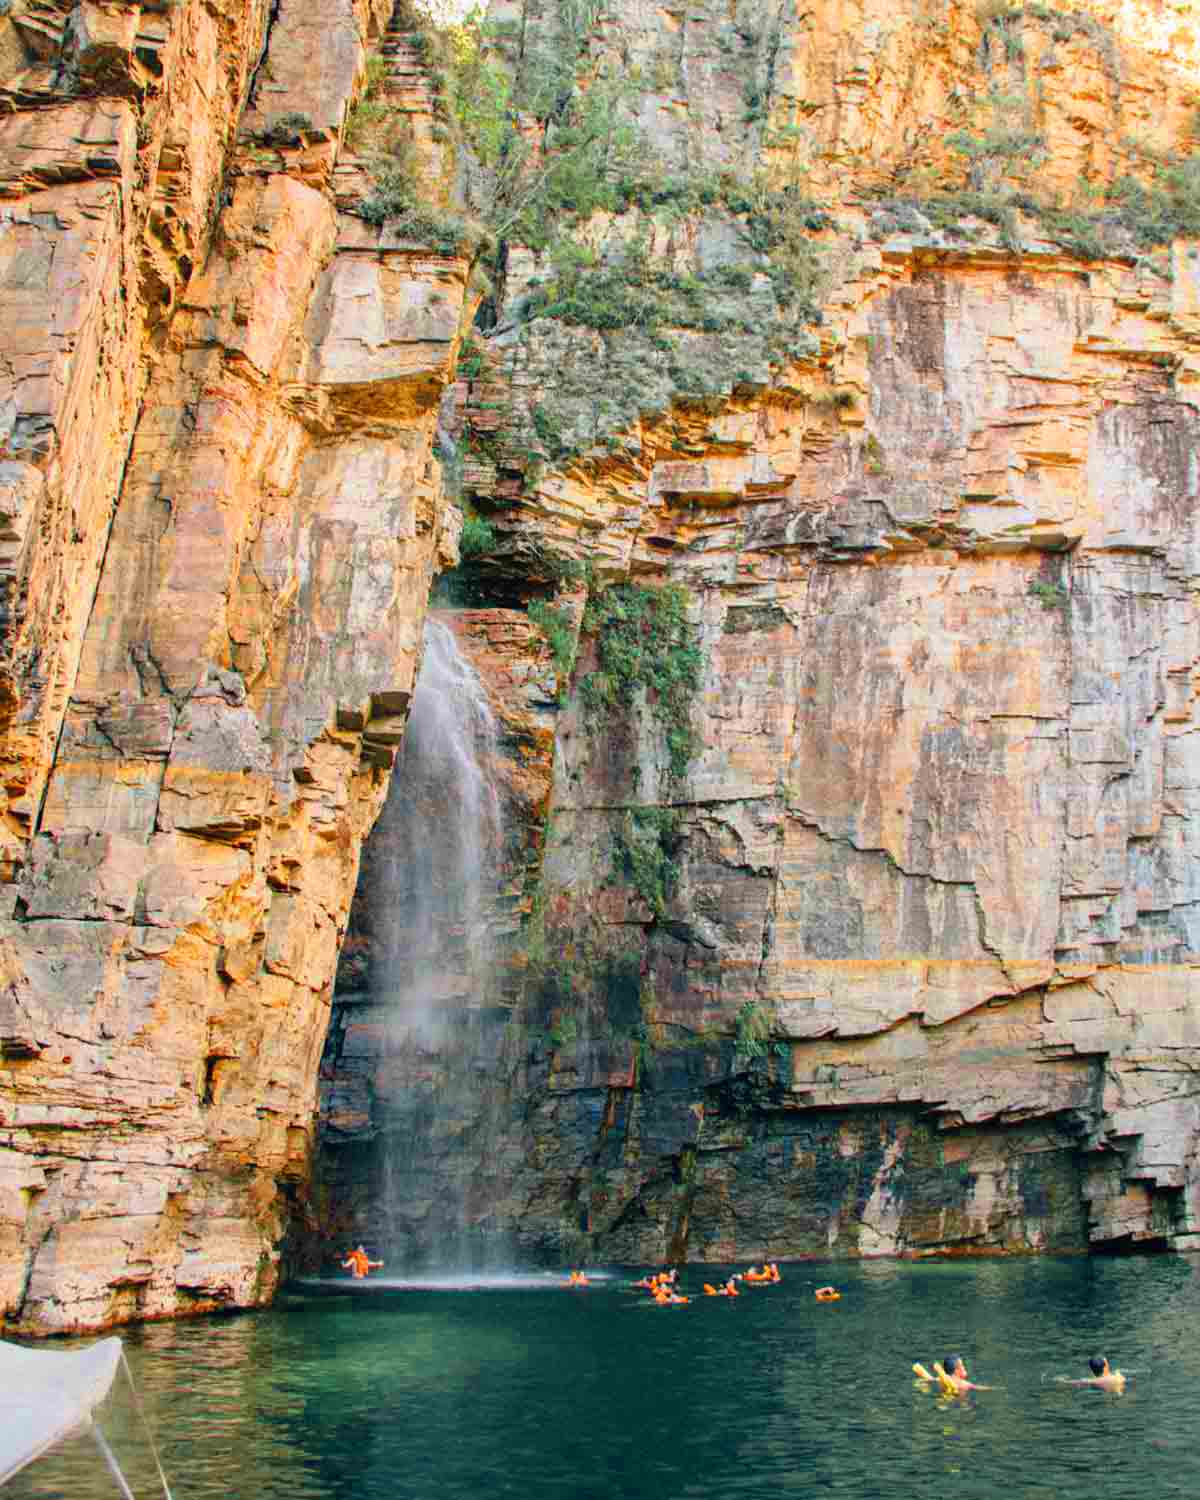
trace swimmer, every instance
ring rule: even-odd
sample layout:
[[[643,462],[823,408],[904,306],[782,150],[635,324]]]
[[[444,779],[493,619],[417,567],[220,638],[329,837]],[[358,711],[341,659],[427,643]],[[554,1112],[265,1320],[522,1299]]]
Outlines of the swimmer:
[[[342,1268],[350,1270],[355,1279],[362,1279],[367,1275],[369,1270],[379,1268],[384,1264],[382,1260],[372,1261],[368,1257],[361,1243],[357,1248],[350,1251],[346,1259],[340,1263]]]
[[[566,1284],[569,1286],[587,1286],[590,1284],[588,1278],[584,1272],[579,1270],[572,1270],[569,1274]]]
[[[829,1301],[840,1300],[841,1295],[834,1286],[828,1285],[816,1289],[814,1295],[816,1300]]]
[[[955,1355],[947,1358],[941,1371],[937,1372],[942,1394],[961,1396],[972,1390],[991,1390],[995,1388],[974,1383],[968,1379],[965,1364],[960,1356]]]
[[[1108,1360],[1100,1355],[1089,1359],[1089,1366],[1093,1375],[1089,1378],[1074,1380],[1060,1379],[1060,1383],[1074,1386],[1095,1388],[1118,1394],[1123,1393],[1126,1383],[1126,1377],[1122,1372],[1110,1370]]]
[[[773,1282],[778,1283],[782,1280],[777,1263],[772,1262],[767,1265],[765,1269],[769,1274],[769,1279]]]

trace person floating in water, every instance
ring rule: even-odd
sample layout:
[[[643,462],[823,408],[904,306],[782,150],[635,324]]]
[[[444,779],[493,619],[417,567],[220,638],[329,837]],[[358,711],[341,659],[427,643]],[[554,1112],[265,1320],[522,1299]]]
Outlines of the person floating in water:
[[[740,1295],[736,1285],[737,1278],[731,1276],[723,1286],[717,1287],[707,1283],[703,1284],[704,1295],[715,1296],[729,1296],[736,1297]]]
[[[677,1293],[669,1283],[661,1283],[653,1294],[653,1301],[658,1305],[686,1305],[691,1299]]]
[[[993,1390],[993,1387],[973,1383],[968,1378],[965,1364],[961,1356],[955,1355],[947,1358],[940,1370],[935,1363],[941,1393],[945,1395],[962,1396],[972,1390]]]
[[[1126,1383],[1126,1377],[1122,1372],[1110,1370],[1108,1359],[1101,1356],[1094,1356],[1089,1361],[1092,1377],[1074,1380],[1060,1379],[1060,1383],[1074,1386],[1095,1388],[1118,1394],[1123,1393]]]
[[[840,1300],[841,1295],[834,1286],[828,1285],[816,1289],[814,1295],[816,1300],[829,1301]]]
[[[569,1274],[566,1284],[573,1287],[583,1286],[587,1287],[590,1283],[586,1273],[580,1270],[572,1270]]]
[[[355,1279],[363,1279],[371,1269],[381,1268],[384,1264],[382,1260],[374,1261],[369,1259],[364,1248],[361,1244],[356,1248],[350,1251],[347,1257],[341,1264],[341,1268],[350,1270]]]

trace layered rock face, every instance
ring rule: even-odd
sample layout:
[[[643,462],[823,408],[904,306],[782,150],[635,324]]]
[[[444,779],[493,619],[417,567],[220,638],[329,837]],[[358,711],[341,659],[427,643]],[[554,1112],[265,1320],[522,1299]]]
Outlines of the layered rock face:
[[[455,557],[430,442],[456,342],[467,267],[391,238],[344,211],[364,192],[362,172],[341,145],[348,109],[391,17],[378,5],[77,6],[17,2],[1,16],[0,273],[5,608],[3,651],[4,986],[0,1001],[0,1311],[10,1324],[40,1332],[257,1302],[272,1294],[289,1197],[307,1170],[317,1062],[328,1022],[331,983],[364,835],[376,816],[403,727],[431,576]]]
[[[1197,267],[1188,152],[1194,42],[1178,5],[1136,0],[1066,11],[929,1],[849,8],[497,6],[492,46],[500,71],[542,73],[527,96],[441,86],[382,4],[96,5],[17,0],[0,17],[0,485],[3,987],[0,991],[0,1309],[10,1327],[61,1330],[267,1300],[290,1226],[297,1263],[320,1263],[327,1235],[381,1230],[402,1255],[434,1260],[452,1237],[476,1254],[642,1258],[1196,1242],[1194,770]],[[460,513],[447,503],[435,444],[477,529],[451,628],[496,701],[507,834],[494,874],[493,983],[454,998],[441,1048],[389,1052],[387,1007],[370,982],[374,936],[389,919],[364,881],[333,1026],[330,996],[360,859],[405,728],[433,576],[454,566]],[[367,163],[361,98],[365,89],[407,122],[403,168],[423,183],[424,209]],[[535,187],[565,150],[592,150],[557,221],[496,197],[519,159]],[[489,288],[430,215],[457,200],[482,216]],[[308,1191],[319,1059],[327,1037],[325,1150]],[[468,359],[453,382],[461,332],[487,291]],[[449,114],[472,147],[450,160]],[[368,868],[390,858],[386,818]]]
[[[450,1085],[453,1058],[390,1060],[372,1048],[361,993],[348,975],[337,1035],[358,1041],[326,1058],[331,1091],[319,1183],[324,1220],[355,1234],[375,1228],[415,1260],[435,1260],[453,1231],[517,1255],[625,1260],[1046,1249],[1145,1243],[1200,1246],[1194,1071],[1199,1061],[1196,770],[1197,565],[1196,246],[1085,259],[1053,241],[1044,206],[1004,197],[1009,213],[956,234],[900,187],[939,164],[964,93],[983,101],[1017,85],[1046,151],[1044,186],[1114,183],[1136,155],[1135,129],[1180,146],[1192,34],[1167,7],[1079,12],[950,7],[781,17],[766,113],[770,128],[806,132],[808,184],[840,225],[822,238],[829,278],[808,347],[762,374],[753,329],[705,396],[680,397],[670,354],[641,351],[638,327],[605,332],[560,296],[518,306],[554,270],[532,253],[512,253],[478,382],[459,402],[478,452],[466,482],[501,538],[469,575],[477,599],[545,582],[547,553],[590,565],[591,627],[574,593],[557,601],[580,651],[558,703],[520,679],[519,610],[459,628],[501,711],[555,720],[548,817],[531,797],[525,846],[545,847],[536,881],[513,858],[497,881],[518,881],[527,915],[506,975],[461,1036],[477,1085],[471,1105]],[[668,53],[682,83],[643,105],[660,145],[740,160],[738,79],[715,12],[653,18],[622,8],[595,46],[627,44],[644,77]],[[695,749],[681,771],[660,709],[670,663],[611,704],[596,683],[614,681],[604,597],[682,583],[703,668],[687,709]],[[715,213],[654,233],[673,275],[697,279],[737,256]],[[545,438],[540,476],[492,414],[506,401]],[[1012,182],[1013,162],[994,137],[971,158]],[[381,1228],[371,1206],[387,1169],[399,1211]],[[629,223],[585,231],[600,258]],[[871,180],[896,196],[877,211],[860,194]]]

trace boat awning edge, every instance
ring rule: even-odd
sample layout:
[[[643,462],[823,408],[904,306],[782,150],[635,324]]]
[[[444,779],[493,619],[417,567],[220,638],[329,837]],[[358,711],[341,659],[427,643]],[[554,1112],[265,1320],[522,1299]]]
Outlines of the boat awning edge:
[[[122,1340],[112,1336],[79,1351],[35,1350],[0,1340],[0,1486],[6,1484],[16,1473],[87,1422],[111,1389],[122,1354]]]

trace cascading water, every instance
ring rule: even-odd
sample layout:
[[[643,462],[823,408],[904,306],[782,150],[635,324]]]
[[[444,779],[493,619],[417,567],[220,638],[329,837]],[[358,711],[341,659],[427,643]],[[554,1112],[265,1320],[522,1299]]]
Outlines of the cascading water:
[[[376,865],[371,903],[383,917],[377,933],[371,985],[374,998],[388,1005],[392,1037],[422,1043],[440,1043],[457,1011],[479,1005],[485,984],[489,957],[489,898],[493,896],[502,834],[500,804],[495,783],[496,723],[480,680],[445,623],[432,619],[426,624],[424,656],[386,814],[386,855]]]
[[[494,1152],[488,1151],[496,1109],[505,1096],[502,1056],[506,1015],[491,993],[503,836],[501,800],[495,776],[497,727],[483,686],[445,621],[431,618],[426,626],[424,658],[387,804],[367,850],[359,896],[368,915],[364,923],[370,957],[366,987],[341,1001],[352,1017],[345,1024],[342,1046],[361,1058],[369,1099],[371,1144],[362,1185],[371,1216],[354,1230],[385,1262],[385,1276],[434,1268],[445,1273],[510,1264],[503,1227],[481,1221],[475,1205],[495,1203],[494,1182],[481,1183],[480,1173],[495,1174]]]

